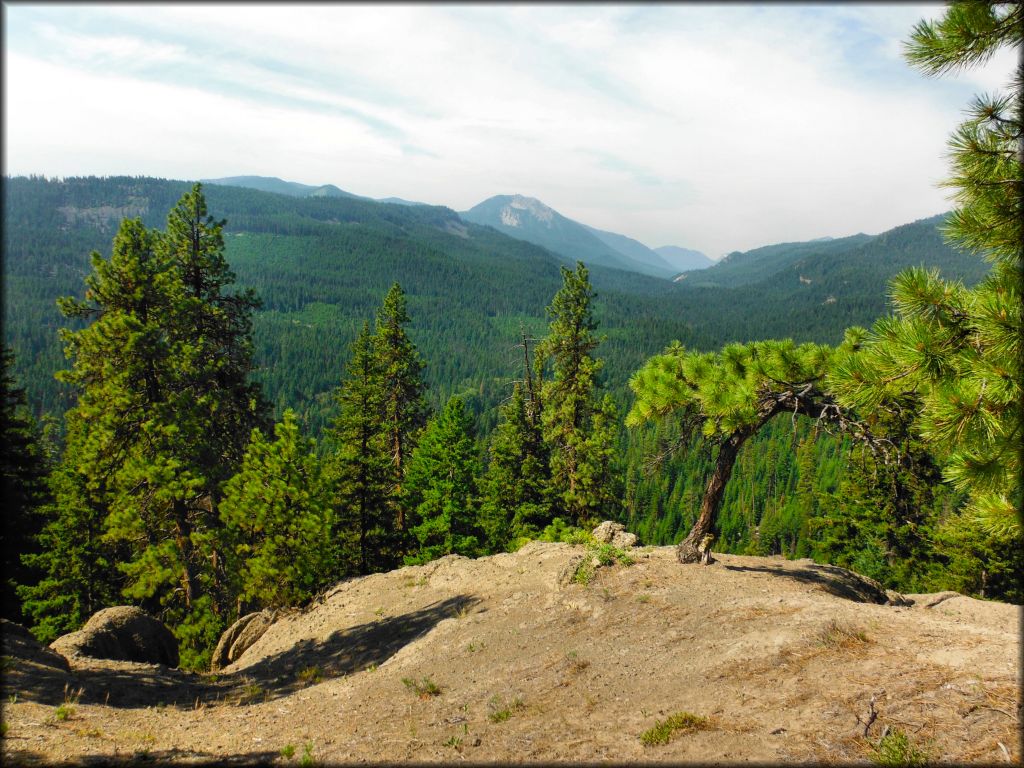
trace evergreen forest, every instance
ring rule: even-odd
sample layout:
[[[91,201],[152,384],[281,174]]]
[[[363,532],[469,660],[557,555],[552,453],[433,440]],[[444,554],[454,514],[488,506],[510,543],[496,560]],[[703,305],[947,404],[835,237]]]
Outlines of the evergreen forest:
[[[251,610],[306,604],[339,580],[456,554],[473,557],[512,550],[531,540],[576,541],[601,520],[620,520],[647,545],[677,544],[681,563],[695,562],[709,536],[717,552],[808,558],[847,567],[903,592],[958,591],[981,598],[1024,600],[1021,501],[1021,77],[1006,94],[978,97],[950,139],[952,211],[878,234],[764,246],[672,280],[563,259],[438,206],[389,204],[350,196],[307,197],[146,177],[4,178],[2,444],[5,506],[2,616],[25,624],[43,642],[78,628],[99,608],[131,602],[161,617],[178,636],[183,667],[205,669],[222,630]],[[908,62],[928,76],[970,65],[1022,39],[1020,7],[955,3],[940,20],[915,26],[905,47]]]

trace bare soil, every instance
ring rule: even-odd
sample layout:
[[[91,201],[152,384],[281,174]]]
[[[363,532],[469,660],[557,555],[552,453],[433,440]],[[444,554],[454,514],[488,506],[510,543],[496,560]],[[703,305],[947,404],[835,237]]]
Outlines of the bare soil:
[[[4,764],[96,763],[145,759],[186,764],[208,762],[298,764],[306,752],[319,764],[358,762],[760,762],[866,762],[885,730],[901,729],[914,747],[940,762],[1020,763],[1020,607],[949,594],[911,595],[912,607],[868,603],[849,572],[804,561],[720,555],[712,566],[679,565],[671,547],[634,549],[635,564],[601,567],[586,585],[571,580],[586,552],[581,546],[533,543],[516,553],[473,560],[457,557],[342,582],[309,607],[281,617],[240,659],[217,675],[197,675],[154,665],[76,658],[66,671],[48,659],[5,649],[2,698]],[[706,718],[703,727],[676,732],[666,745],[644,745],[641,734],[680,711]]]

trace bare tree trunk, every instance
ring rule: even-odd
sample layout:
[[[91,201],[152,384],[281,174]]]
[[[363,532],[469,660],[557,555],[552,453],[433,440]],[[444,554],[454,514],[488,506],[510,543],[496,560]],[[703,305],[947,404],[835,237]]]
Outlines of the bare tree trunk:
[[[187,511],[184,502],[177,501],[174,510],[175,516],[176,542],[182,558],[184,571],[182,576],[182,580],[185,593],[186,607],[191,608],[195,595],[196,576],[194,571],[193,554],[193,548],[190,536],[191,528],[187,519]]]
[[[677,557],[681,563],[695,563],[700,562],[702,554],[697,547],[705,535],[711,532],[723,499],[724,490],[732,472],[739,449],[749,436],[755,433],[756,428],[747,428],[734,433],[720,445],[715,467],[708,481],[701,505],[699,515],[687,537],[677,547]]]

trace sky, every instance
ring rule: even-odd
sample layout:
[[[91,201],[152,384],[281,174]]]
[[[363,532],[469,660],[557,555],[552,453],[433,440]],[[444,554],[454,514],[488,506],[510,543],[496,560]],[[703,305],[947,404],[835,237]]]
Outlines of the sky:
[[[465,210],[497,194],[525,194],[584,224],[630,236],[651,247],[678,244],[715,257],[772,243],[877,232],[948,210],[946,141],[974,94],[1005,87],[1017,56],[1005,49],[984,67],[941,78],[925,78],[902,61],[901,43],[919,19],[940,17],[942,5],[876,4],[669,4],[659,5],[409,4],[4,4],[4,174],[54,177],[140,175],[186,180],[241,175],[274,176],[311,185],[333,184],[349,192],[377,198],[392,196]]]

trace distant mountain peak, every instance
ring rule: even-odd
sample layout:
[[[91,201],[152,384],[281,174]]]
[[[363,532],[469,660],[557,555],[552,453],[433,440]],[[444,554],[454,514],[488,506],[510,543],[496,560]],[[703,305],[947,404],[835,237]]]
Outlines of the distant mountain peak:
[[[552,227],[556,215],[555,211],[536,198],[517,194],[508,196],[499,196],[491,200],[505,202],[498,213],[501,223],[508,227],[520,227],[523,223],[523,213],[527,214],[536,221],[545,224],[548,228]]]

